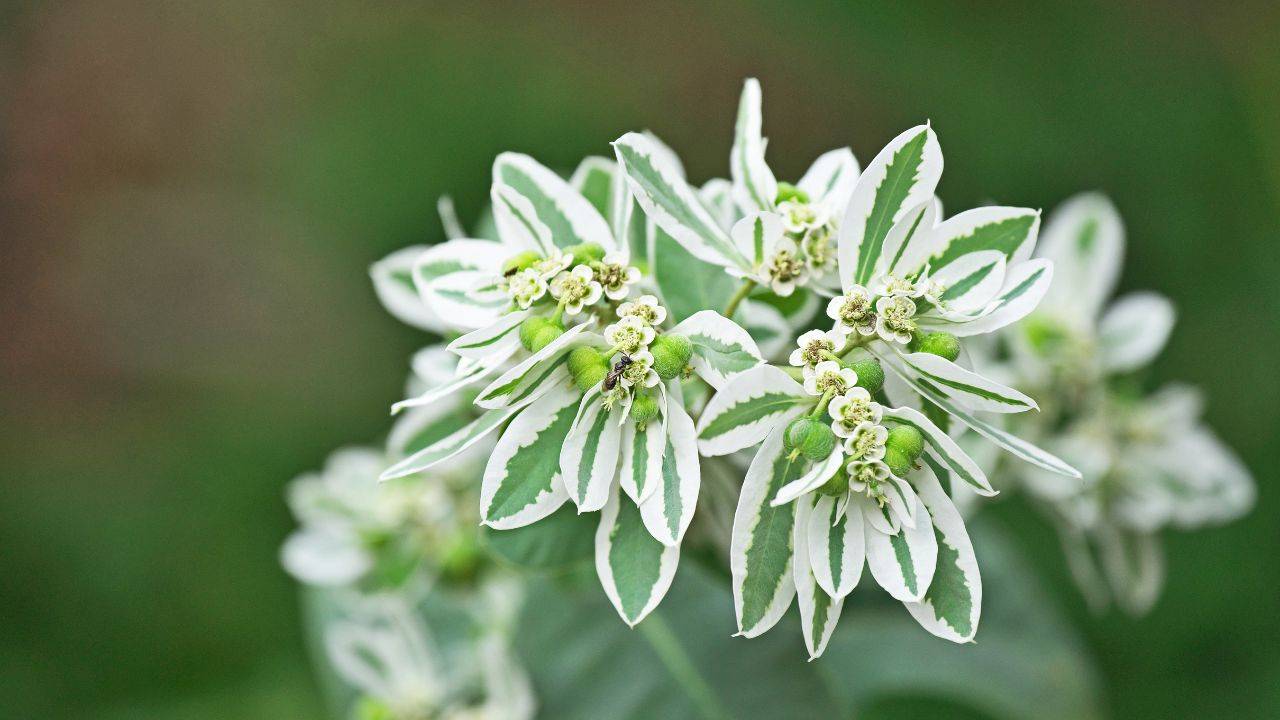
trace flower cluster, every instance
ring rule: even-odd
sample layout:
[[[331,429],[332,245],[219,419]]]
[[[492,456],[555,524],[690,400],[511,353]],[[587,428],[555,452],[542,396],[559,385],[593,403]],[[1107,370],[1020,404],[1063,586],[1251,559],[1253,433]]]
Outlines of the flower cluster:
[[[448,242],[396,252],[371,269],[379,296],[394,315],[449,340],[420,352],[385,453],[370,453],[358,470],[360,502],[328,486],[323,519],[298,505],[307,540],[290,541],[285,564],[310,582],[327,572],[363,589],[391,538],[410,537],[439,581],[488,571],[480,555],[511,535],[558,548],[565,528],[590,523],[599,585],[625,623],[637,625],[664,600],[687,544],[698,544],[698,558],[728,557],[739,634],[751,638],[771,628],[797,601],[809,655],[822,654],[864,569],[930,633],[955,642],[969,642],[977,632],[982,592],[977,556],[954,500],[997,494],[976,454],[989,445],[1018,460],[1007,470],[1060,520],[1066,536],[1123,556],[1150,552],[1150,537],[1159,526],[1227,517],[1247,504],[1252,487],[1237,461],[1198,423],[1198,407],[1178,391],[1147,398],[1119,394],[1115,377],[1145,364],[1163,343],[1173,318],[1149,297],[1096,318],[1116,268],[1091,266],[1081,258],[1109,247],[1106,217],[1062,230],[1054,224],[1038,257],[1039,210],[992,205],[944,217],[935,192],[943,169],[940,143],[929,124],[906,129],[861,168],[848,148],[827,152],[794,184],[778,181],[765,160],[759,85],[748,80],[739,106],[728,177],[691,186],[675,154],[649,133],[627,133],[613,143],[614,159],[588,158],[567,179],[524,154],[503,153],[492,166],[492,229],[467,238],[455,218]],[[704,469],[731,477],[729,505],[700,504]],[[369,694],[423,699],[434,713],[450,705],[431,687],[398,694],[365,682]],[[478,543],[473,515],[494,543]],[[1041,404],[1014,387],[1034,388]],[[755,448],[743,478],[740,461]]]

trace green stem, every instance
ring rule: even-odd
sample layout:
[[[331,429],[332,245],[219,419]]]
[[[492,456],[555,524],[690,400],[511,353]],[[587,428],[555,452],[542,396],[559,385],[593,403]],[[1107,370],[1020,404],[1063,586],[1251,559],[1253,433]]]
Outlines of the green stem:
[[[833,397],[834,391],[830,390],[824,391],[824,393],[819,402],[809,416],[812,418],[817,418],[825,411],[829,403]]]
[[[697,707],[702,716],[711,720],[731,720],[731,715],[721,702],[685,650],[676,634],[666,622],[660,612],[655,611],[636,627],[666,666],[671,675],[682,687]]]
[[[727,318],[731,319],[740,304],[755,287],[756,283],[754,280],[746,279],[731,298],[728,303],[723,314]]]

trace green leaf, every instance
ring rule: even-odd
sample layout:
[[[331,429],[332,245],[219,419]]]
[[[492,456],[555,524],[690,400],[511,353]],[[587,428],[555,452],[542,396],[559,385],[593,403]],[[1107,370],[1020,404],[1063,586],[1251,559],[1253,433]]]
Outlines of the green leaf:
[[[682,245],[654,223],[651,218],[645,218],[648,231],[649,261],[660,299],[669,312],[672,320],[678,323],[704,309],[724,309],[736,288],[735,280],[726,273],[721,265],[707,263],[692,254]]]
[[[939,393],[972,410],[1005,413],[1021,412],[1039,408],[1033,399],[1020,392],[965,369],[938,355],[922,352],[901,355],[903,366],[910,369],[920,383],[929,385]]]
[[[499,531],[488,527],[480,529],[486,548],[495,556],[506,562],[529,570],[555,570],[592,559],[594,551],[595,518],[577,513],[576,509],[566,504],[539,522],[522,527]]]
[[[924,466],[913,477],[919,497],[929,511],[937,544],[937,560],[933,579],[922,601],[918,603],[908,603],[907,608],[924,628],[935,635],[959,643],[971,641],[977,631],[982,601],[982,584],[976,557],[962,518],[940,483],[939,474],[946,475],[947,469],[926,453]]]
[[[488,411],[462,428],[426,446],[385,470],[380,477],[381,480],[395,479],[423,471],[441,462],[451,459],[469,448],[499,427],[523,406],[515,405],[500,409]]]

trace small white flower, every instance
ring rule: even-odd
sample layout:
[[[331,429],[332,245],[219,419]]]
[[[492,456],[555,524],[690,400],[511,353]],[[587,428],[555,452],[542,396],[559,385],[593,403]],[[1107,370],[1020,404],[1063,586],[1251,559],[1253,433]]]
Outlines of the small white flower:
[[[821,396],[829,392],[835,395],[841,395],[857,384],[857,374],[853,369],[842,367],[839,362],[831,360],[824,360],[812,368],[805,367],[803,373],[805,378],[804,383],[804,389],[812,395]]]
[[[851,460],[872,461],[883,459],[885,452],[885,445],[888,435],[888,430],[883,426],[869,422],[862,422],[854,429],[852,434],[845,440],[845,448],[846,454]]]
[[[827,315],[836,321],[834,330],[842,335],[847,335],[856,332],[867,337],[876,333],[876,313],[873,306],[871,293],[864,286],[854,285],[846,293],[834,297],[828,302]]]
[[[664,322],[667,316],[667,309],[660,304],[654,295],[642,295],[634,301],[623,302],[616,311],[619,318],[634,317],[638,318],[648,326],[657,326]]]
[[[896,297],[900,296],[909,297],[920,297],[924,289],[918,284],[907,278],[901,278],[891,274],[886,274],[873,281],[870,288],[876,295]]]
[[[877,316],[876,331],[880,338],[886,342],[896,342],[902,344],[909,343],[916,328],[916,322],[912,319],[916,312],[915,302],[909,297],[900,295],[889,297],[880,297],[876,303]]]
[[[648,350],[643,350],[629,355],[631,361],[621,374],[620,381],[622,385],[629,388],[637,386],[647,388],[657,385],[660,379],[656,372],[652,368],[654,357]]]
[[[826,214],[812,204],[798,200],[789,200],[778,204],[777,211],[781,217],[786,231],[795,234],[802,234],[814,229],[821,228],[828,224],[828,218]]]
[[[800,241],[809,267],[814,274],[821,275],[832,268],[832,262],[836,256],[836,247],[833,233],[829,224],[809,230]]]
[[[505,288],[508,295],[521,309],[527,309],[535,302],[544,296],[548,289],[547,281],[533,268],[527,268],[506,279]]]
[[[594,279],[594,273],[591,268],[585,265],[578,265],[571,270],[560,272],[550,284],[550,292],[553,298],[562,303],[566,314],[572,316],[581,313],[584,307],[595,304],[603,293],[602,285]]]
[[[919,291],[920,297],[937,307],[942,308],[944,304],[942,300],[942,296],[948,288],[946,284],[930,277],[928,268],[926,268],[915,284]]]
[[[549,280],[562,271],[570,267],[573,262],[573,254],[565,252],[560,253],[541,259],[533,263],[531,268],[537,271],[542,278]]]
[[[601,262],[592,264],[595,279],[603,289],[605,295],[612,300],[619,300],[626,297],[629,293],[629,286],[638,282],[641,278],[640,270],[636,267],[627,265],[625,257],[617,253],[606,254]]]
[[[653,342],[656,334],[653,328],[647,325],[638,317],[633,315],[622,318],[618,323],[607,326],[604,332],[605,340],[616,348],[618,352],[633,356]]]
[[[802,284],[809,274],[809,270],[799,253],[799,249],[794,240],[788,237],[783,237],[777,241],[773,252],[765,261],[760,269],[760,280],[768,285],[775,294],[783,297],[790,296],[794,291],[797,284]]]
[[[853,387],[844,394],[833,399],[828,406],[828,412],[833,419],[832,428],[836,435],[847,439],[853,435],[857,427],[865,423],[879,423],[882,416],[882,407],[871,399],[871,395],[865,388]]]
[[[811,330],[801,335],[797,340],[798,348],[790,353],[789,360],[791,365],[799,367],[814,367],[819,363],[829,359],[826,354],[834,353],[840,338],[831,333],[818,330]]]
[[[849,491],[862,493],[882,507],[887,501],[885,494],[888,481],[891,474],[888,466],[876,459],[875,461],[854,461],[847,464],[846,469],[849,476]]]

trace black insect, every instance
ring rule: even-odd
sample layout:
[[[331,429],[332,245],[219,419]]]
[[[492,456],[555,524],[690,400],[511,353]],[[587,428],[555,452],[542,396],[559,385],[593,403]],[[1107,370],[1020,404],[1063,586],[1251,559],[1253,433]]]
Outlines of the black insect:
[[[633,362],[629,355],[623,354],[603,380],[603,389],[607,391],[612,391],[625,371]]]

